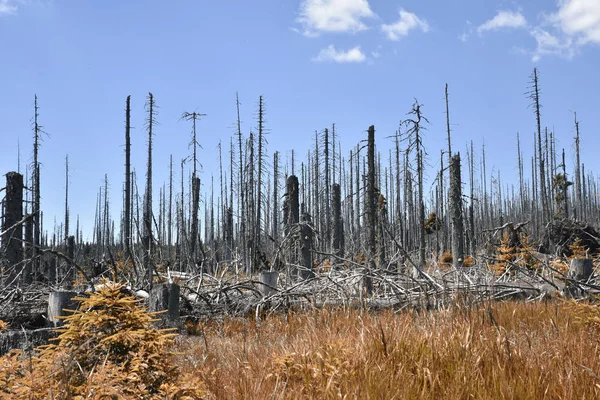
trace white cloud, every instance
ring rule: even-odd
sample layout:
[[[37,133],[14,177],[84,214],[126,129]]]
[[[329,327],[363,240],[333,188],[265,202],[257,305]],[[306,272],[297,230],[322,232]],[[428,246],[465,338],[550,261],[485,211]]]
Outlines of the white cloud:
[[[540,60],[542,56],[551,55],[557,56],[568,59],[572,59],[578,51],[571,38],[565,37],[559,37],[541,28],[537,27],[530,32],[533,37],[536,41],[537,46],[532,55],[532,61],[536,62]]]
[[[477,28],[477,32],[481,34],[482,33],[487,31],[496,30],[504,28],[522,28],[527,26],[527,22],[524,16],[520,12],[506,11],[499,11],[493,18],[485,22]]]
[[[596,0],[560,0],[558,12],[550,17],[550,20],[566,34],[570,37],[575,38],[580,45],[591,43],[600,44],[600,1]]]
[[[380,27],[390,40],[399,40],[400,37],[407,36],[410,31],[414,29],[420,29],[424,32],[429,32],[429,25],[426,21],[421,19],[415,14],[402,9],[398,12],[400,16],[399,20],[392,24],[384,24]]]
[[[16,14],[18,9],[18,5],[16,5],[20,2],[17,0],[0,0],[0,15],[7,14]]]
[[[365,61],[366,57],[362,51],[360,50],[360,46],[357,46],[346,51],[341,50],[337,50],[334,45],[330,45],[326,48],[321,50],[317,56],[312,59],[312,61],[319,62],[325,62],[348,63],[357,63]]]
[[[308,36],[316,36],[323,32],[356,32],[367,29],[362,19],[370,18],[375,16],[369,5],[368,0],[302,0],[300,7],[299,16],[296,21],[303,25],[303,33]]]
[[[531,30],[531,35],[536,41],[536,48],[532,54],[532,60],[537,63],[543,56],[550,55],[556,56],[570,60],[579,53],[582,47],[589,44],[600,44],[600,2],[596,0],[558,0],[556,12],[549,15],[545,18],[544,27],[537,27]]]

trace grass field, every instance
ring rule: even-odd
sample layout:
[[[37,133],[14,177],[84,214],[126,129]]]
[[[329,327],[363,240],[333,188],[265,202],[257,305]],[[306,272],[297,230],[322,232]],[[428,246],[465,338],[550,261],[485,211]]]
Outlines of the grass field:
[[[202,381],[214,398],[275,399],[302,398],[395,399],[418,398],[445,399],[587,399],[600,398],[600,362],[597,307],[558,300],[546,303],[488,303],[473,307],[454,307],[446,310],[430,312],[392,312],[366,313],[359,310],[322,310],[299,314],[274,315],[259,324],[252,320],[232,320],[193,326],[199,336],[183,336],[176,343],[176,361],[180,369],[190,371],[188,377]]]
[[[80,311],[68,317],[58,341],[31,355],[16,352],[0,357],[0,399],[296,399],[591,399],[600,398],[600,354],[598,346],[600,335],[600,307],[595,304],[555,299],[539,302],[488,302],[466,306],[466,298],[456,298],[453,306],[438,311],[366,311],[359,308],[316,309],[267,315],[260,320],[239,318],[186,324],[183,336],[157,330],[152,324],[153,319],[136,300],[123,293],[121,285],[107,285],[83,301]]]

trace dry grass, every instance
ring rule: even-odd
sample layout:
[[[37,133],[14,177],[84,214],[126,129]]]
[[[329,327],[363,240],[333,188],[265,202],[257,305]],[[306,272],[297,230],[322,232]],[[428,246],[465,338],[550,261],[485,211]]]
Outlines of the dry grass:
[[[208,323],[195,327],[201,336],[184,336],[177,341],[177,365],[206,386],[214,398],[225,399],[347,398],[352,399],[434,398],[455,399],[473,398],[482,399],[591,399],[600,397],[600,362],[598,345],[600,313],[597,306],[559,302],[555,303],[493,303],[471,308],[456,307],[436,312],[362,313],[358,310],[323,310],[304,313],[272,316],[259,325],[252,320],[231,320],[220,323]]]

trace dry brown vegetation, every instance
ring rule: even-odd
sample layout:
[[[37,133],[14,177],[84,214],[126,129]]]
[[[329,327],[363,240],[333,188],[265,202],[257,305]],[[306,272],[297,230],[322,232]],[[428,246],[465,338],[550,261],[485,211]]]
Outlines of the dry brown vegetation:
[[[186,334],[177,337],[152,327],[153,313],[148,313],[120,285],[109,284],[82,300],[80,311],[68,317],[57,341],[32,353],[14,352],[0,358],[0,399],[140,399],[239,399],[335,398],[376,399],[406,398],[483,399],[591,399],[600,396],[600,355],[597,343],[600,336],[600,307],[595,303],[553,299],[540,302],[481,302],[474,306],[473,293],[457,292],[452,306],[438,310],[403,310],[367,311],[356,307],[324,308],[262,315],[262,319],[248,318],[230,318],[185,324]]]
[[[591,399],[600,396],[600,379],[594,374],[600,371],[600,362],[598,346],[600,313],[597,306],[560,301],[529,304],[511,302],[482,304],[475,307],[456,307],[432,312],[405,311],[401,312],[364,313],[359,310],[320,310],[299,314],[274,315],[258,325],[254,320],[233,320],[196,326],[200,336],[183,336],[177,342],[177,364],[206,385],[210,393],[217,398],[263,399],[268,398],[312,398],[401,399],[405,398],[460,399],[467,398],[490,399],[510,398],[519,399]]]

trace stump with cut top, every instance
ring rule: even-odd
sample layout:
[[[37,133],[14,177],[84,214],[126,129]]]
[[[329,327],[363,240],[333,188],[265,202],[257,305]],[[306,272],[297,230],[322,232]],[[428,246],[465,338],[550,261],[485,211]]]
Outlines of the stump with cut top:
[[[593,272],[593,263],[592,259],[584,258],[575,258],[577,259],[572,259],[568,274],[568,280],[565,286],[565,294],[572,297],[583,297],[586,291],[578,283],[587,283]]]

